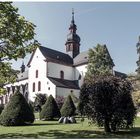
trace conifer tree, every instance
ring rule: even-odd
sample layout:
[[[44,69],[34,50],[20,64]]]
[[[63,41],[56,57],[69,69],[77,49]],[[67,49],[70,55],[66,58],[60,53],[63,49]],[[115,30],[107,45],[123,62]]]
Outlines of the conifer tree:
[[[40,113],[40,119],[43,120],[53,120],[54,118],[58,118],[62,115],[60,115],[60,111],[55,100],[52,95],[50,95],[47,100],[45,104],[44,104]]]
[[[23,95],[20,93],[18,92],[16,93],[12,96],[10,100],[2,112],[0,118],[0,124],[6,126],[18,126],[23,125],[30,124],[34,122],[34,116],[33,112],[30,107]]]
[[[60,111],[61,111],[61,116],[65,117],[69,117],[74,115],[75,113],[76,108],[70,95],[69,95],[64,102],[64,103]]]

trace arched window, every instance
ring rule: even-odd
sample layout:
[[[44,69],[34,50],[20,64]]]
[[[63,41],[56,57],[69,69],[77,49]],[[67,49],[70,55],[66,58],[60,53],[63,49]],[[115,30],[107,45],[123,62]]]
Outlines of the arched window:
[[[35,92],[35,83],[33,83],[33,92]]]
[[[41,82],[39,80],[38,85],[38,91],[41,91]]]
[[[62,71],[60,71],[60,78],[63,79],[64,79],[64,72]]]
[[[36,70],[36,78],[38,78],[38,70]]]

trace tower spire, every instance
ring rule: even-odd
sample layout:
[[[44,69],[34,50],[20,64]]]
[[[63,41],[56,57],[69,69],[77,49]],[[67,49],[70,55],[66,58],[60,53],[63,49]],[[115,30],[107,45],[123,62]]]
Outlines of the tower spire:
[[[77,27],[74,20],[74,10],[72,7],[72,18],[71,23],[69,29],[70,32],[67,36],[67,40],[65,46],[66,44],[66,52],[73,58],[75,58],[80,52],[80,38],[76,33]]]

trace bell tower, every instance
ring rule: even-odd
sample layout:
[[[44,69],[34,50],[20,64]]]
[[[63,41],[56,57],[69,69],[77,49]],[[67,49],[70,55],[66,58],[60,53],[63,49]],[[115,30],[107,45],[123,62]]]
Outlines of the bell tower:
[[[75,58],[80,52],[80,37],[76,34],[77,26],[75,25],[74,16],[74,11],[72,8],[72,18],[71,23],[69,29],[70,32],[69,33],[67,36],[67,40],[65,44],[66,47],[66,51],[68,55],[69,54],[72,58]]]

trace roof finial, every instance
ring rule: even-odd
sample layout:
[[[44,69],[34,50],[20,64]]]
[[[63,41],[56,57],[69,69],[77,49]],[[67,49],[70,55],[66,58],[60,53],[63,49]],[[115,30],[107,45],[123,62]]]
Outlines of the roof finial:
[[[72,23],[74,23],[74,8],[72,8]]]

